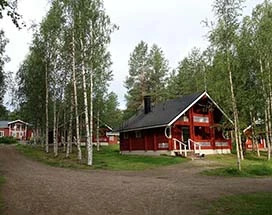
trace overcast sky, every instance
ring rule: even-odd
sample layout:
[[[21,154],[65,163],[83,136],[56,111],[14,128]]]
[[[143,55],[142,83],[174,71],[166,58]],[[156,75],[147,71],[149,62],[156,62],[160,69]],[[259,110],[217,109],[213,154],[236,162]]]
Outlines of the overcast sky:
[[[111,18],[113,22],[121,28],[113,34],[110,49],[112,55],[114,80],[111,82],[110,90],[117,93],[121,109],[125,108],[124,94],[127,90],[123,87],[125,78],[128,74],[128,62],[130,54],[138,43],[142,40],[148,43],[150,46],[155,43],[164,50],[165,56],[168,60],[171,68],[177,67],[179,61],[188,54],[193,47],[205,48],[207,44],[205,36],[208,30],[200,22],[207,18],[212,21],[213,17],[212,6],[213,0],[139,0],[104,0],[106,11]],[[0,28],[3,28],[10,42],[7,46],[7,54],[12,60],[4,67],[8,71],[16,72],[20,64],[24,59],[28,51],[28,47],[31,41],[32,36],[32,32],[26,28],[22,30],[18,31],[8,18],[0,20]],[[18,0],[19,11],[23,16],[25,22],[29,26],[34,22],[39,24],[49,7],[47,0]],[[262,0],[246,0],[245,14],[249,14],[255,5],[262,2]]]

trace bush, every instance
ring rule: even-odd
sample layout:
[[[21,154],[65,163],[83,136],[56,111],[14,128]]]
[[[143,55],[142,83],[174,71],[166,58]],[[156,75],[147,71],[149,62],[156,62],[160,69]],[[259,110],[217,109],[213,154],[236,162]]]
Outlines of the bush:
[[[13,144],[17,143],[17,140],[14,138],[10,136],[8,137],[0,137],[0,144]]]

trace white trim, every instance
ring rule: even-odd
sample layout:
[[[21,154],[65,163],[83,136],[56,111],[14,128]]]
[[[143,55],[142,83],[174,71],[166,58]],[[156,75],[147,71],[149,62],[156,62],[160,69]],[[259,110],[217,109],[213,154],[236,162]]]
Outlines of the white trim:
[[[171,121],[169,122],[167,126],[170,126],[175,122],[184,114],[197,102],[207,93],[205,92],[203,93],[197,98],[185,109],[179,114]]]
[[[158,151],[150,150],[147,151],[143,150],[135,150],[133,151],[120,151],[120,154],[127,155],[144,155],[153,156],[168,155],[172,155],[171,151],[167,150],[156,150]]]
[[[111,132],[106,132],[106,136],[119,136],[121,134],[119,132],[115,132],[109,131]]]
[[[119,132],[121,133],[133,131],[140,130],[144,130],[154,128],[164,127],[168,125],[166,124],[162,124],[164,125],[159,125],[146,127],[142,127],[130,129],[122,130]]]
[[[113,130],[110,126],[105,123],[105,125],[108,129],[112,131]]]
[[[8,125],[18,122],[20,122],[20,123],[28,125],[29,124],[21,120],[17,119],[17,120],[9,122]]]
[[[206,91],[204,92],[197,98],[184,110],[179,114],[171,121],[169,122],[167,126],[170,126],[175,122],[184,114],[194,105],[204,96],[206,95],[213,103],[223,114],[233,125],[233,122],[224,112],[215,102],[208,94]]]
[[[223,114],[232,124],[234,124],[232,120],[228,117],[224,111],[220,108],[218,104],[216,104],[216,102],[211,98],[207,92],[205,92],[207,97],[213,102],[216,106]]]
[[[1,134],[3,135],[0,135],[0,137],[4,137],[5,135],[4,131],[1,130],[0,133]]]
[[[243,132],[244,133],[252,127],[250,124],[249,126],[244,129]]]
[[[229,143],[225,141],[215,141],[215,146],[218,147],[229,147]]]
[[[142,150],[137,150],[131,151],[123,150],[125,151],[120,151],[120,154],[127,155],[140,155],[155,156],[166,155],[175,156],[175,152],[178,150],[171,150],[173,151],[165,150],[156,150],[158,151],[150,150],[146,151]],[[231,152],[231,150],[229,149],[201,149],[201,154],[208,155],[225,154],[230,154]]]

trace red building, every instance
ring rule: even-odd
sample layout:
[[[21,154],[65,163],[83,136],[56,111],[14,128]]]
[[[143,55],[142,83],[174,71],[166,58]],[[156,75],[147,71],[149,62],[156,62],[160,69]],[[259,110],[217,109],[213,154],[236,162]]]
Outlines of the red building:
[[[17,139],[20,140],[29,140],[32,136],[32,130],[29,125],[29,124],[21,120],[16,120],[14,121],[0,121],[0,137],[8,136],[12,136]]]
[[[156,155],[165,154],[174,155],[181,154],[187,156],[187,152],[193,152],[201,154],[205,154],[230,153],[231,149],[231,140],[224,137],[223,122],[233,123],[232,122],[208,94],[207,92],[201,92],[167,101],[151,107],[151,97],[145,97],[144,104],[144,109],[139,111],[138,113],[123,124],[120,130],[120,151],[124,154],[145,154]]]
[[[111,127],[105,124],[101,126],[99,130],[99,141],[101,145],[109,145],[118,144],[119,133],[117,132],[113,132]],[[97,140],[97,135],[95,130],[94,129],[93,138],[93,143],[96,144]]]
[[[243,130],[244,135],[246,136],[245,147],[247,149],[252,149],[254,148],[253,143],[253,130],[251,125],[249,126]],[[263,132],[257,132],[259,133],[255,134],[255,144],[258,144],[258,148],[261,149],[266,149],[265,133]],[[255,147],[256,149],[256,146]]]

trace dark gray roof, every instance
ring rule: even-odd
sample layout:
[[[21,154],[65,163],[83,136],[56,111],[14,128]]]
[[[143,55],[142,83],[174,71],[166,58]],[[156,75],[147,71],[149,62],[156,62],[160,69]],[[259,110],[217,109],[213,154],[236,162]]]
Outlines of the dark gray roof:
[[[8,128],[8,125],[10,121],[0,121],[0,128]]]
[[[144,110],[141,110],[135,115],[125,122],[123,124],[119,131],[138,130],[153,127],[167,126],[165,125],[167,125],[172,121],[181,113],[184,111],[195,101],[203,94],[203,92],[200,92],[184,96],[155,105],[152,109],[152,111],[147,114],[144,113]]]

